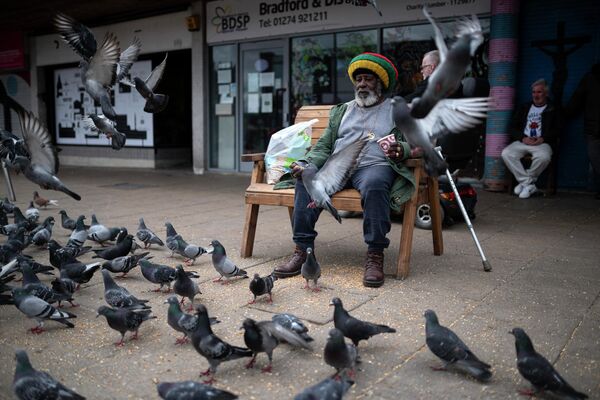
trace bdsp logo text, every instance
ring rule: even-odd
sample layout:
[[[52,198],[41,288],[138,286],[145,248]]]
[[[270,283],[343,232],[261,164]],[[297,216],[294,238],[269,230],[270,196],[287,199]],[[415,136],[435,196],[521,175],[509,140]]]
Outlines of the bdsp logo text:
[[[228,14],[226,10],[221,7],[217,7],[215,10],[216,16],[211,20],[212,24],[216,26],[218,32],[223,33],[238,31],[247,30],[247,26],[250,20],[250,17],[248,13]]]

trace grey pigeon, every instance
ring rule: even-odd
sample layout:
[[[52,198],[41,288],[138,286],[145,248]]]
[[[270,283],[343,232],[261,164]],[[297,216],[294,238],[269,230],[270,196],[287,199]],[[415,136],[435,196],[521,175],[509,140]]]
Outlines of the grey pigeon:
[[[115,346],[124,346],[124,337],[126,332],[129,331],[135,332],[134,333],[129,340],[134,340],[138,339],[138,331],[141,324],[145,321],[157,318],[156,316],[151,316],[151,310],[133,309],[126,309],[120,308],[114,309],[107,306],[101,306],[97,311],[97,317],[101,315],[105,316],[108,324],[111,328],[119,332],[121,335],[120,341],[115,343]]]
[[[88,239],[96,242],[103,246],[105,241],[113,240],[116,236],[121,230],[121,228],[113,227],[115,228],[109,228],[104,225],[99,223],[95,214],[92,214],[92,221],[90,226],[87,230],[88,235]]]
[[[102,270],[104,286],[104,294],[105,300],[111,307],[134,309],[147,309],[151,307],[145,304],[149,301],[147,300],[141,300],[132,295],[127,289],[116,284],[107,270]]]
[[[124,79],[129,75],[129,71],[134,63],[136,62],[138,57],[141,50],[141,42],[138,37],[134,37],[130,46],[124,51],[119,55],[119,60],[117,66],[117,81],[120,81]]]
[[[266,352],[270,363],[262,369],[262,372],[272,372],[272,364],[273,352],[280,342],[285,342],[293,346],[303,348],[308,350],[312,350],[311,346],[300,336],[295,332],[271,321],[265,321],[257,322],[252,319],[248,318],[244,320],[241,330],[244,329],[244,340],[247,347],[253,352],[253,357],[245,368],[252,368],[259,352]]]
[[[15,206],[14,204],[10,202],[10,201],[6,196],[0,203],[0,204],[2,208],[6,214],[12,214]]]
[[[491,366],[478,359],[461,339],[451,330],[439,324],[437,316],[433,310],[426,310],[424,314],[426,321],[426,344],[431,351],[444,362],[444,366],[440,368],[433,368],[437,370],[446,370],[447,366],[452,366],[468,374],[479,381],[487,381],[491,378],[492,374],[490,370]]]
[[[395,333],[396,330],[385,325],[370,323],[371,322],[362,321],[351,316],[349,314],[343,307],[342,301],[338,298],[333,298],[330,304],[334,306],[334,326],[338,329],[357,346],[361,340],[367,340],[373,336],[383,333]]]
[[[300,393],[294,397],[294,400],[341,400],[346,393],[355,382],[342,375],[341,378],[336,375],[335,377],[329,377],[314,385],[305,389]]]
[[[231,345],[224,341],[214,334],[211,328],[208,312],[203,304],[198,305],[196,314],[198,319],[198,323],[195,330],[190,335],[192,343],[196,351],[207,360],[209,364],[209,368],[200,375],[210,377],[204,383],[208,384],[214,382],[214,377],[218,367],[222,362],[234,360],[245,357],[249,357],[253,356],[253,352],[249,349]]]
[[[531,340],[522,328],[514,328],[509,333],[515,336],[515,341],[517,357],[517,367],[521,375],[533,385],[534,390],[521,390],[519,394],[538,397],[542,392],[547,391],[561,399],[575,400],[589,398],[586,394],[576,391],[555,369],[549,361],[535,350]]]
[[[49,204],[50,205],[58,206],[58,202],[57,200],[47,199],[39,195],[38,191],[34,191],[33,194],[33,200],[34,202],[37,206],[46,208]]]
[[[146,252],[135,255],[129,255],[118,257],[112,260],[106,261],[102,264],[102,268],[107,270],[113,273],[121,273],[120,278],[126,277],[129,272],[135,267],[136,267],[141,259],[145,259],[151,253]]]
[[[197,399],[214,400],[230,400],[237,399],[238,396],[230,392],[216,388],[215,387],[198,382],[192,381],[182,381],[180,382],[161,382],[157,384],[157,390],[160,397],[165,400],[193,400]]]
[[[360,159],[360,154],[370,139],[367,135],[359,139],[352,142],[342,149],[336,149],[319,170],[316,165],[309,163],[304,170],[301,177],[304,185],[310,196],[311,200],[307,207],[312,208],[320,208],[325,209],[333,215],[336,220],[340,223],[342,222],[337,210],[331,202],[330,196],[342,189],[356,168]]]
[[[248,278],[247,273],[245,270],[239,268],[227,257],[225,248],[218,240],[214,240],[210,243],[213,248],[212,255],[212,262],[215,269],[220,275],[220,277],[212,282],[220,282],[223,277],[227,278],[223,284],[229,284],[229,278],[238,277],[244,278]]]
[[[178,300],[176,296],[170,296],[164,303],[169,305],[167,312],[167,322],[173,329],[184,334],[184,336],[176,340],[175,344],[183,344],[189,341],[188,337],[189,333],[195,330],[198,322],[197,316],[195,315],[188,314],[182,311]],[[210,324],[221,323],[218,319],[214,317],[210,317]]]
[[[16,365],[12,388],[16,396],[21,400],[85,400],[85,398],[54,379],[52,376],[45,372],[35,370],[29,360],[27,353],[23,350],[17,350],[15,355],[16,361]]]
[[[54,218],[51,216],[49,216],[40,227],[40,229],[32,233],[32,243],[38,246],[44,246],[50,241],[54,224]]]
[[[139,264],[144,278],[153,283],[161,285],[160,287],[153,291],[157,292],[161,292],[164,285],[167,285],[167,293],[171,291],[171,283],[175,281],[177,277],[177,273],[176,269],[169,266],[150,262],[148,259],[140,259]],[[199,275],[192,271],[186,271],[185,274],[191,278],[199,278]]]
[[[306,249],[307,255],[306,261],[302,264],[301,269],[301,273],[306,282],[304,289],[310,289],[309,281],[312,280],[314,283],[314,287],[311,289],[316,292],[320,291],[318,284],[318,280],[321,275],[321,270],[320,265],[316,259],[313,249],[309,247]]]
[[[36,222],[39,220],[39,210],[34,206],[33,201],[30,201],[29,207],[26,209],[25,213],[25,217],[30,220]]]
[[[16,165],[18,170],[23,173],[24,176],[31,181],[37,184],[43,189],[60,191],[65,193],[74,199],[79,201],[81,198],[78,194],[70,190],[53,174],[49,172],[41,166],[34,164],[26,158],[19,156],[17,156],[14,161],[14,165]]]
[[[67,243],[67,246],[74,247],[80,247],[84,244],[88,237],[88,233],[83,222],[86,216],[80,215],[76,221],[75,228],[71,234]]]
[[[308,329],[302,322],[299,318],[294,315],[287,313],[280,313],[272,316],[272,321],[288,329],[292,330],[301,336],[306,342],[310,342],[314,340],[308,333]]]
[[[126,134],[119,131],[117,129],[116,123],[103,115],[98,115],[91,112],[83,121],[85,125],[93,131],[97,131],[104,134],[111,142],[111,147],[116,150],[123,148],[126,142]]]
[[[442,33],[426,7],[423,7],[423,13],[432,25],[435,34],[434,39],[440,55],[440,63],[428,79],[426,90],[420,98],[415,98],[412,103],[411,114],[414,118],[425,118],[428,114],[439,101],[449,96],[459,88],[462,79],[471,63],[471,59],[477,49],[484,41],[481,26],[477,17],[473,14],[472,19],[463,18],[458,21],[456,39],[451,48],[447,49]]]
[[[272,304],[272,290],[275,282],[278,278],[273,273],[264,277],[260,277],[258,273],[255,273],[253,278],[250,282],[249,286],[250,290],[254,296],[252,300],[247,303],[249,304],[254,304],[258,296],[269,294],[269,298],[268,302]]]
[[[413,118],[404,98],[398,96],[393,98],[393,117],[397,128],[403,133],[404,137],[412,148],[422,148],[425,161],[425,168],[428,174],[436,177],[444,173],[447,168],[447,164],[434,149],[432,142],[437,138],[450,133],[458,133],[472,128],[481,123],[482,119],[487,118],[487,112],[492,109],[492,98],[484,97],[478,98],[448,99],[440,100],[424,119]]]
[[[175,230],[171,223],[167,222],[166,224],[167,232],[167,239],[166,237],[167,247],[171,250],[171,254],[176,253],[184,257],[186,265],[192,265],[197,257],[201,256],[203,254],[207,253],[207,250],[200,246],[195,245],[187,243]]]
[[[65,229],[72,231],[75,229],[76,225],[76,221],[69,217],[66,212],[65,210],[61,210],[60,209],[59,214],[61,214],[61,226]]]
[[[30,266],[24,263],[21,267],[23,276],[22,285],[23,289],[29,294],[39,298],[49,303],[50,304],[63,301],[69,301],[73,296],[54,291],[53,288],[51,288],[43,284],[32,270]]]
[[[324,350],[324,359],[327,364],[335,368],[337,374],[348,373],[349,376],[353,376],[356,365],[358,361],[358,356],[356,346],[345,342],[344,335],[339,329],[334,328],[329,331],[329,335]]]
[[[152,230],[148,229],[145,223],[143,218],[140,218],[137,233],[136,231],[136,236],[140,241],[144,243],[144,248],[149,248],[152,244],[156,244],[160,246],[164,246],[163,242]]]
[[[166,66],[168,54],[166,54],[164,59],[158,66],[153,69],[148,77],[144,80],[138,77],[134,77],[133,82],[126,80],[121,80],[121,83],[123,83],[136,88],[136,89],[143,98],[146,99],[146,103],[144,107],[144,111],[150,113],[157,113],[165,109],[168,103],[169,99],[168,95],[154,93],[154,91],[160,82]]]
[[[67,319],[76,318],[75,315],[67,312],[58,310],[47,302],[39,298],[29,294],[25,288],[13,288],[12,293],[15,305],[19,310],[29,318],[35,319],[39,324],[35,327],[30,329],[31,332],[38,334],[43,332],[44,320],[50,320],[55,321],[65,325],[71,329],[75,326]]]
[[[174,292],[182,297],[181,300],[181,304],[183,305],[186,297],[190,300],[190,304],[188,310],[189,311],[193,309],[194,299],[197,294],[202,294],[197,283],[191,280],[189,276],[183,268],[182,265],[176,265],[176,280],[174,281],[173,288]]]
[[[69,16],[62,13],[57,13],[54,18],[54,24],[56,28],[65,42],[68,43],[77,54],[84,59],[88,60],[94,56],[97,50],[97,44],[93,33],[84,25]]]

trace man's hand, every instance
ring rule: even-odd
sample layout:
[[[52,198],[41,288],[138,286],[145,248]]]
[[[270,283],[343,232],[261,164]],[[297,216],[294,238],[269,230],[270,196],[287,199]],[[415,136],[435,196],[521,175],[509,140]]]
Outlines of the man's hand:
[[[388,148],[386,154],[386,156],[392,160],[392,161],[397,162],[401,161],[404,155],[403,148],[399,143],[392,143]]]
[[[522,140],[522,141],[524,144],[534,146],[542,144],[544,141],[543,137],[534,137],[534,138],[527,136],[525,136]]]
[[[304,170],[307,165],[307,163],[303,161],[296,161],[298,162],[294,162],[290,165],[291,169],[292,167],[291,174],[294,178],[300,178]]]

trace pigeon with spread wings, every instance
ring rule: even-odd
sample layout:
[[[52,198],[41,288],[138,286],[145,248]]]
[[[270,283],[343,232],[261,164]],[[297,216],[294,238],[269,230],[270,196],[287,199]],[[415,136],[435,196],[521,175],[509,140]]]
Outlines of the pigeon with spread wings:
[[[169,95],[155,93],[154,91],[160,82],[162,78],[165,69],[168,53],[162,62],[152,70],[149,76],[144,80],[138,77],[134,77],[132,82],[127,79],[121,79],[120,82],[127,85],[134,87],[146,101],[144,111],[150,113],[157,113],[165,109],[169,100]]]

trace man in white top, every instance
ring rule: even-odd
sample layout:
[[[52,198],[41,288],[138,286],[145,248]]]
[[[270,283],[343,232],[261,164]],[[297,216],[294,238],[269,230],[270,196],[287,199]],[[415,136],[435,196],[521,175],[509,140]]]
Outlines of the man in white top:
[[[516,111],[514,116],[511,136],[512,142],[502,152],[502,157],[505,164],[515,177],[518,183],[513,192],[521,198],[528,198],[538,190],[534,183],[549,164],[559,136],[558,132],[559,126],[557,112],[548,97],[548,87],[544,79],[539,79],[532,84],[532,101],[521,105]],[[526,170],[520,160],[529,153],[532,157],[531,166]]]

